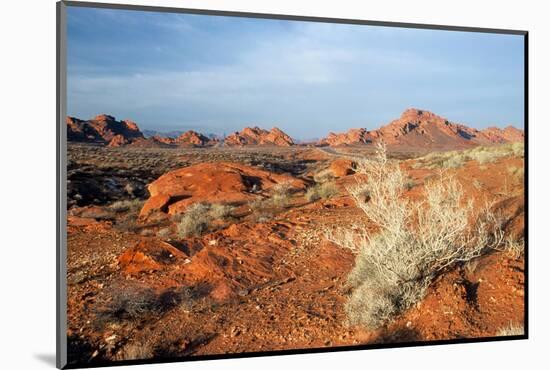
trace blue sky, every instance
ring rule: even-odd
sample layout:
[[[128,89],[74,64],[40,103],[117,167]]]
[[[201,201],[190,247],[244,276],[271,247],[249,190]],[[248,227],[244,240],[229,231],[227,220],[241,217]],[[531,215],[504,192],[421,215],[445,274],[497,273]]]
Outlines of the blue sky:
[[[68,7],[68,115],[87,119],[101,113],[107,113],[121,119],[133,119],[141,128],[164,131],[193,129],[207,133],[230,133],[250,125],[268,128],[277,126],[299,140],[325,136],[329,131],[340,132],[355,127],[376,128],[398,117],[406,108],[415,107],[432,111],[453,121],[479,128],[512,124],[523,129],[523,40],[521,36],[274,20]]]

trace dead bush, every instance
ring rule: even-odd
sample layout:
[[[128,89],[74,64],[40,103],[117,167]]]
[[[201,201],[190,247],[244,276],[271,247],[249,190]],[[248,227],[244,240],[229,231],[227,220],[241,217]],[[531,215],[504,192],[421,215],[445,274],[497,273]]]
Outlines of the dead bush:
[[[133,199],[135,200],[127,200],[117,201],[111,204],[108,208],[117,213],[132,211],[130,212],[135,212],[139,211],[142,207],[144,202],[142,200],[138,199]]]
[[[290,202],[291,198],[292,188],[289,183],[278,183],[273,188],[273,193],[271,198],[271,202],[273,206],[282,208],[287,207]]]
[[[283,208],[288,206],[290,202],[291,198],[289,194],[275,194],[271,199],[273,206]]]
[[[502,239],[502,232],[495,216],[487,209],[478,218],[473,227],[468,225],[474,218],[472,203],[465,200],[460,185],[455,179],[440,177],[426,185],[424,190],[425,200],[414,202],[403,197],[405,178],[398,163],[390,161],[386,155],[385,145],[380,143],[375,157],[358,163],[357,172],[368,175],[348,189],[358,206],[376,227],[376,233],[365,232],[365,226],[357,225],[351,230],[337,230],[329,233],[328,238],[356,254],[355,265],[348,278],[352,293],[346,305],[350,323],[362,325],[372,329],[380,327],[421,300],[424,296],[427,288],[437,275],[447,268],[460,262],[465,262],[480,255],[485,249],[500,243]]]
[[[198,236],[207,231],[212,219],[210,212],[210,205],[205,203],[195,203],[189,207],[181,217],[177,225],[178,236],[183,238],[191,236]]]
[[[183,304],[188,304],[191,300],[199,297],[199,294],[195,293],[194,287],[169,288],[162,291],[158,292],[151,288],[137,285],[132,285],[128,286],[114,286],[109,293],[111,299],[100,306],[96,309],[96,325],[101,326],[107,323],[125,320],[131,322],[145,320],[158,317],[168,311]]]
[[[524,241],[523,239],[518,240],[514,240],[513,236],[509,236],[502,245],[497,246],[495,249],[505,252],[510,258],[517,259],[521,258],[524,254],[525,250]]]
[[[123,347],[118,357],[121,360],[134,360],[149,359],[153,358],[155,353],[154,348],[155,350],[153,343],[150,341],[146,341],[142,343],[137,343],[133,342],[128,344]]]
[[[524,157],[524,143],[519,142],[515,143],[489,146],[479,146],[475,148],[461,151],[434,152],[416,160],[412,167],[417,168],[457,168],[463,166],[465,162],[475,160],[481,165],[494,162],[501,158],[513,156],[516,157]]]
[[[172,230],[169,228],[162,228],[155,234],[159,237],[165,239],[169,238],[172,234]]]
[[[306,200],[310,202],[315,201],[321,199],[327,199],[332,197],[338,194],[338,189],[335,184],[336,183],[330,182],[325,182],[323,183],[317,184],[307,190],[305,196]]]
[[[525,331],[524,330],[524,326],[522,325],[514,325],[511,323],[507,326],[499,329],[496,334],[498,336],[513,336],[524,335]]]
[[[248,204],[248,205],[252,212],[255,212],[260,211],[268,207],[269,205],[269,200],[267,199],[262,198],[258,198],[251,201]]]
[[[154,290],[149,288],[126,287],[114,290],[110,302],[98,312],[98,316],[104,321],[127,320],[137,320],[147,315],[156,314],[158,310],[157,300],[157,296]]]
[[[226,204],[222,204],[218,203],[216,204],[212,204],[209,211],[210,215],[213,219],[224,220],[231,216],[232,213],[234,209],[234,207]]]
[[[252,219],[259,223],[265,222],[273,218],[275,211],[273,208],[273,203],[271,199],[267,198],[258,198],[248,203],[249,206],[252,213]]]
[[[524,177],[524,168],[523,166],[521,167],[512,166],[508,168],[508,172],[516,179],[521,182],[523,181]]]

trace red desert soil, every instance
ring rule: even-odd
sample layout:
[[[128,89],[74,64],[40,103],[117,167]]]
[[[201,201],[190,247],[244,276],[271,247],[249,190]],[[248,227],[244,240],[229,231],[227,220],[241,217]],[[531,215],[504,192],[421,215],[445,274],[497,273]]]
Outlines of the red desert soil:
[[[348,294],[346,278],[354,263],[353,254],[325,240],[325,231],[331,228],[367,221],[346,194],[343,185],[354,181],[354,174],[336,180],[342,191],[336,198],[308,203],[301,200],[285,211],[264,222],[248,218],[231,222],[226,227],[199,237],[173,240],[121,231],[109,221],[101,221],[97,209],[91,208],[69,217],[68,254],[68,335],[77,351],[91,361],[99,359],[115,360],[124,358],[125,349],[133,344],[156,348],[155,356],[179,356],[321,347],[418,340],[449,339],[494,336],[503,325],[523,325],[524,262],[497,251],[463,266],[456,267],[438,278],[423,301],[386,327],[372,332],[347,325],[344,307]],[[165,193],[168,200],[182,196],[197,200],[249,199],[252,195],[246,192],[246,177],[258,178],[265,190],[288,178],[265,171],[231,163],[208,163],[170,172],[150,185],[153,200]],[[475,162],[468,162],[463,168],[453,170],[469,195],[480,194],[496,200],[513,232],[524,234],[522,184],[513,178],[508,168],[520,162],[514,159],[501,159],[482,168]],[[169,296],[178,289],[189,289],[189,298],[158,314],[137,321],[121,320],[102,325],[99,315],[117,293],[137,288],[151,288],[161,297]],[[436,170],[408,169],[410,176],[419,184],[408,191],[411,197],[417,196],[426,181]],[[217,175],[220,180],[211,186],[200,188],[199,184],[215,181]],[[295,180],[295,185],[303,188],[304,182]],[[507,178],[507,188],[503,188],[503,178]],[[474,191],[473,178],[479,182]],[[159,229],[152,223],[151,230]]]

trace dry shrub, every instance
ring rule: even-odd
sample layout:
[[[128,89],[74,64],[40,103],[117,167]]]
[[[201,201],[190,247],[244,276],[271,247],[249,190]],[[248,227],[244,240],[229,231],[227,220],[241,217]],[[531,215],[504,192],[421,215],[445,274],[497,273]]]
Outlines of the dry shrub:
[[[133,199],[135,200],[128,200],[116,201],[109,206],[109,209],[118,213],[131,211],[129,212],[135,212],[139,211],[142,207],[144,202],[142,200],[138,199]]]
[[[420,301],[424,296],[427,288],[437,275],[447,268],[460,262],[466,262],[478,256],[487,248],[500,243],[502,236],[499,223],[487,206],[472,227],[468,222],[474,219],[472,203],[464,201],[461,187],[455,179],[441,176],[425,186],[425,200],[414,202],[403,197],[405,177],[397,162],[391,162],[387,157],[384,143],[379,143],[375,158],[358,162],[357,172],[366,175],[348,190],[360,208],[376,227],[377,233],[370,233],[357,224],[352,230],[338,230],[329,234],[327,238],[357,254],[355,265],[348,278],[352,293],[346,307],[350,323],[362,325],[372,329],[380,327],[402,312]]]
[[[260,211],[268,207],[269,205],[269,200],[267,199],[262,198],[258,198],[249,202],[248,205],[253,213],[254,212]]]
[[[169,228],[162,228],[155,234],[159,237],[164,239],[169,238],[172,234],[172,230]]]
[[[512,166],[508,168],[508,171],[513,177],[519,181],[523,181],[524,177],[524,167],[522,167]]]
[[[155,349],[152,341],[146,341],[143,343],[131,343],[124,346],[121,351],[119,357],[120,360],[134,360],[149,359],[153,358],[155,353],[154,350]]]
[[[498,336],[513,336],[524,335],[525,331],[524,330],[524,326],[522,325],[514,325],[511,323],[507,326],[499,329],[496,334]]]
[[[287,194],[291,193],[292,189],[292,187],[290,183],[286,182],[280,182],[282,183],[275,184],[273,187],[273,194]]]
[[[232,206],[224,204],[196,203],[187,208],[187,209],[183,215],[178,216],[179,220],[177,224],[177,230],[178,236],[183,238],[191,236],[199,236],[207,231],[214,220],[224,220],[230,217],[234,209]]]
[[[309,188],[305,194],[305,198],[309,201],[315,201],[321,199],[327,199],[334,196],[338,194],[338,189],[334,182],[325,182],[323,183],[314,185],[314,186]]]
[[[259,223],[262,223],[272,219],[275,213],[273,208],[273,204],[271,199],[267,198],[258,198],[248,203],[249,207],[253,214],[252,219]]]
[[[207,231],[213,217],[209,213],[210,209],[210,205],[205,203],[195,203],[187,209],[177,224],[177,231],[179,236],[183,238],[191,236],[198,236]]]
[[[524,254],[525,250],[524,241],[523,239],[518,240],[514,240],[513,236],[509,236],[502,245],[497,246],[495,249],[505,252],[510,258],[517,259],[521,258]]]
[[[334,176],[332,170],[327,168],[319,172],[314,175],[314,181],[318,183],[322,183],[327,182],[334,180]]]
[[[277,184],[273,187],[273,194],[271,198],[271,202],[273,206],[282,208],[287,207],[290,202],[291,198],[292,187],[291,184],[285,182]]]
[[[524,157],[524,143],[518,141],[517,143],[505,144],[490,146],[479,146],[475,148],[461,151],[433,152],[416,160],[412,167],[417,168],[427,168],[431,169],[440,168],[457,168],[463,166],[465,162],[472,160],[476,161],[481,165],[494,162],[501,158],[513,156],[516,157]]]
[[[157,295],[153,289],[149,288],[126,287],[121,289],[117,289],[113,292],[111,301],[98,312],[99,322],[107,321],[128,320],[137,320],[146,316],[158,313]]]
[[[95,324],[99,326],[112,322],[119,322],[122,320],[137,322],[142,320],[155,319],[166,312],[183,304],[188,304],[191,300],[200,296],[194,293],[194,288],[183,287],[177,288],[168,288],[160,292],[156,291],[152,288],[144,286],[131,285],[129,286],[116,286],[112,287],[110,292],[111,300],[96,308],[96,320]]]
[[[218,203],[216,204],[212,204],[210,208],[209,212],[212,218],[222,220],[224,220],[230,217],[234,209],[234,207],[226,204],[222,204]]]

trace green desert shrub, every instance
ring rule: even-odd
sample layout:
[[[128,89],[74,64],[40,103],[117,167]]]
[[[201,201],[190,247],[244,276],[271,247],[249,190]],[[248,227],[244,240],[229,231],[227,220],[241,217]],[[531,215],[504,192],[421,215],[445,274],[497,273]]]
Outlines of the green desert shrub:
[[[472,203],[465,201],[460,184],[453,178],[440,178],[425,185],[423,200],[413,201],[403,197],[405,178],[397,162],[390,161],[387,157],[384,144],[380,144],[375,158],[358,162],[357,172],[368,175],[348,190],[358,206],[376,227],[376,233],[367,232],[364,226],[356,225],[352,228],[332,231],[327,235],[330,240],[350,250],[356,255],[354,267],[348,277],[352,293],[345,307],[350,324],[364,326],[371,329],[380,327],[421,300],[431,282],[444,270],[460,262],[466,262],[480,255],[484,250],[500,243],[502,239],[502,232],[495,216],[487,210],[477,220],[473,228],[468,221],[474,218]]]

